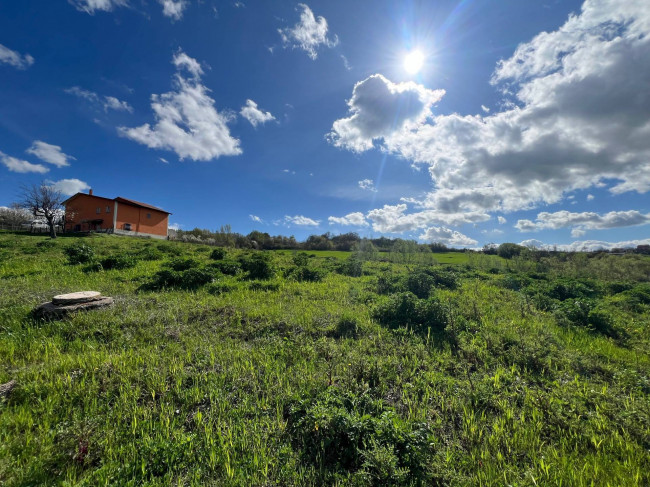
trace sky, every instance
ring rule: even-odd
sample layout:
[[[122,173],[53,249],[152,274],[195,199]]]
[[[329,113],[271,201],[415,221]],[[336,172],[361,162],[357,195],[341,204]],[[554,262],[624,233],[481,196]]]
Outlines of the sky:
[[[67,194],[93,189],[95,195],[135,199],[171,211],[170,226],[187,230],[228,225],[244,235],[254,230],[304,239],[311,234],[356,232],[363,237],[398,237],[470,248],[504,241],[577,250],[650,244],[650,10],[646,0],[549,0],[329,1],[104,0],[25,0],[0,3],[0,207],[16,201],[21,185],[47,183]]]

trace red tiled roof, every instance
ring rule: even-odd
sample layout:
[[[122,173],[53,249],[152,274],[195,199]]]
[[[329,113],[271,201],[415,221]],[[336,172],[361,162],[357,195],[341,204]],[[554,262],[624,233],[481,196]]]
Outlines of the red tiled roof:
[[[144,203],[129,199],[121,197],[118,197],[113,200],[115,201],[124,203],[145,208],[150,209],[168,214],[172,214],[171,213],[157,207]]]

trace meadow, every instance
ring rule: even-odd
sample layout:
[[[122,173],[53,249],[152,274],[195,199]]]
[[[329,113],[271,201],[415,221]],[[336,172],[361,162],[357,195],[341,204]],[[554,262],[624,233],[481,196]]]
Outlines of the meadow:
[[[532,251],[510,259],[476,253],[435,254],[427,262],[409,257],[384,259],[347,252],[254,251],[105,235],[48,237],[0,232],[0,385],[15,379],[16,387],[0,401],[0,484],[10,486],[53,485],[204,485],[249,486],[493,485],[650,486],[650,258],[638,255],[536,254]],[[91,289],[115,298],[115,306],[54,321],[34,320],[30,311],[56,294]]]

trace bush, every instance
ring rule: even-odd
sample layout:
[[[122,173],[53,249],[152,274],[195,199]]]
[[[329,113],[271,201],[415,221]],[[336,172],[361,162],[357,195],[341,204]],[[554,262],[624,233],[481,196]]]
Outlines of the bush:
[[[408,275],[406,279],[405,286],[407,290],[419,298],[428,298],[431,289],[435,284],[434,278],[424,271],[420,270]]]
[[[224,259],[227,253],[225,249],[220,247],[218,247],[213,250],[212,251],[210,255],[210,259],[219,261]]]
[[[391,407],[385,406],[382,400],[375,399],[366,393],[358,395],[331,387],[314,399],[304,399],[290,404],[288,412],[288,431],[296,448],[300,450],[304,459],[326,474],[349,472],[368,485],[387,485],[428,484],[427,467],[432,462],[431,434],[426,425],[417,423],[410,424],[400,418]]]
[[[418,299],[413,293],[407,292],[395,294],[391,296],[373,310],[373,317],[383,324],[393,328],[405,326],[409,327],[420,333],[427,333],[429,328],[438,331],[443,330],[447,324],[447,311],[436,297],[430,297],[427,299]]]
[[[147,261],[151,261],[160,260],[163,258],[163,254],[158,249],[151,247],[144,247],[137,255],[139,260]]]
[[[176,258],[165,263],[164,266],[170,268],[175,271],[184,271],[193,268],[199,268],[199,262],[194,259],[190,258]]]
[[[178,271],[167,269],[162,269],[153,276],[150,282],[143,286],[144,289],[152,290],[156,290],[168,288],[175,288],[189,290],[196,289],[214,280],[214,275],[209,270],[203,269],[195,269],[191,268],[183,271]]]
[[[334,338],[357,338],[359,333],[359,329],[357,317],[351,313],[344,313],[338,320],[335,328],[330,335]]]
[[[248,288],[255,291],[277,291],[280,287],[279,283],[275,282],[267,282],[253,281],[249,283]]]
[[[230,260],[221,260],[207,265],[207,269],[212,269],[225,275],[234,276],[242,272],[242,268],[240,263],[236,261]]]
[[[315,268],[303,266],[295,267],[290,269],[285,272],[285,278],[291,279],[302,282],[319,282],[323,280],[327,274],[326,270],[322,268]]]
[[[242,267],[248,274],[248,279],[267,280],[273,277],[275,273],[275,267],[273,263],[271,254],[264,252],[257,252],[250,255],[241,257],[240,262]]]
[[[64,251],[68,258],[69,264],[73,265],[92,262],[95,258],[95,252],[94,248],[83,243],[80,242],[67,247]]]
[[[338,265],[337,270],[338,273],[352,277],[360,277],[362,274],[362,261],[355,256],[351,256],[346,260]]]
[[[103,270],[120,269],[124,269],[133,267],[137,264],[138,260],[132,255],[127,255],[120,254],[116,255],[110,256],[101,261],[101,265]]]
[[[431,276],[434,281],[434,283],[437,287],[441,287],[449,289],[456,289],[459,284],[459,279],[457,273],[450,269],[444,267],[437,266],[426,270],[427,274]]]

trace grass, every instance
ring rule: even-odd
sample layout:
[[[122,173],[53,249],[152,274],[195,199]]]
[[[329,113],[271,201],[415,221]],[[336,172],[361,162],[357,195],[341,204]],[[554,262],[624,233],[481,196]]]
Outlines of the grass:
[[[424,276],[441,266],[364,262],[360,278],[341,274],[339,265],[350,253],[315,251],[304,265],[324,271],[321,282],[299,282],[288,277],[295,264],[292,252],[271,252],[274,276],[266,281],[215,272],[213,282],[190,289],[146,290],[157,274],[181,259],[192,259],[193,268],[210,273],[212,247],[109,236],[58,238],[0,233],[0,384],[15,378],[17,386],[0,404],[0,485],[55,485],[617,485],[650,485],[650,359],[648,338],[650,303],[645,301],[649,261],[644,259],[591,260],[583,263],[502,259],[458,253],[433,255],[453,276],[453,285],[430,287],[429,294],[447,310],[444,330],[410,318],[410,328],[399,326],[399,308],[392,311],[390,327],[375,313],[391,302],[391,294],[407,292],[416,269]],[[51,322],[31,320],[30,310],[58,293],[93,289],[115,298],[114,307]],[[121,254],[135,257],[134,266],[102,270],[83,264],[69,265],[65,249],[79,241],[93,248],[97,263]],[[614,338],[587,323],[571,322],[565,312],[568,304],[583,300],[617,332]],[[228,249],[225,259],[244,262],[253,253]],[[557,280],[576,296],[560,301],[555,297]],[[379,277],[390,280],[390,286],[380,289]]]

